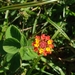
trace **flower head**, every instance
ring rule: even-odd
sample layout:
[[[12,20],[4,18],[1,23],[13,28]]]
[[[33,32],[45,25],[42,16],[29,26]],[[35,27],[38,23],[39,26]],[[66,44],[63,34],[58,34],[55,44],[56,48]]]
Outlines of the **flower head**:
[[[42,55],[47,56],[47,54],[51,54],[52,52],[52,48],[54,48],[53,42],[52,38],[51,40],[49,35],[42,34],[41,36],[35,36],[35,40],[32,44],[33,48],[34,46],[34,51],[40,55],[40,54],[44,54]]]
[[[40,41],[39,45],[41,49],[42,48],[46,48],[47,43],[45,42],[47,41]]]

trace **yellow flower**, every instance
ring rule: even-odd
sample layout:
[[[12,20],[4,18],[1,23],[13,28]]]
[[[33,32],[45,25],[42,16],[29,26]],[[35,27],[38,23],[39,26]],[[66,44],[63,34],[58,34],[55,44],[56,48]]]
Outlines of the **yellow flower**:
[[[39,43],[41,41],[39,39],[35,39],[35,43]]]
[[[50,51],[50,48],[48,47],[46,47],[46,51]]]
[[[39,44],[35,43],[37,44],[34,44],[34,47],[39,47]]]
[[[44,51],[44,49],[40,48],[39,51],[39,52],[41,55]]]
[[[53,42],[53,40],[49,40],[48,39],[47,44],[52,44]]]

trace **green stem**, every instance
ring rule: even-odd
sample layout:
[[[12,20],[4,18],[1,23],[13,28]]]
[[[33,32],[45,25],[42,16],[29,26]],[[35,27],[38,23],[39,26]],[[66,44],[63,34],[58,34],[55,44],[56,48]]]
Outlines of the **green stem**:
[[[4,25],[8,25],[8,20],[9,10],[6,10],[5,15],[5,20],[3,24]],[[9,4],[10,0],[6,0],[8,1],[7,6],[9,6]]]
[[[33,70],[37,64],[41,57],[40,55],[35,61],[33,64],[32,68],[31,68],[27,74],[27,75],[31,75],[31,74]]]
[[[4,75],[7,75],[6,72],[7,71],[4,71]]]

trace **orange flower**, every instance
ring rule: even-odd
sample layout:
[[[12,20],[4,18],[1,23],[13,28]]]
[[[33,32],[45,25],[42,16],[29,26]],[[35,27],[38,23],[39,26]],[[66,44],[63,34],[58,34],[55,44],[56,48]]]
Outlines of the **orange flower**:
[[[48,37],[47,35],[45,39],[47,42],[50,38],[49,34]]]
[[[44,50],[43,55],[46,56],[48,55],[46,54],[48,54],[46,50]]]
[[[49,46],[49,48],[54,48],[54,46],[55,45],[51,44],[47,46]]]
[[[47,54],[51,54],[52,52],[52,48],[54,48],[53,41],[54,40],[51,40],[49,35],[42,34],[41,36],[35,36],[35,40],[32,44],[33,48],[34,46],[34,51],[39,54],[41,54],[45,56],[47,56]]]
[[[45,34],[42,34],[41,36],[41,40],[45,40],[46,37]]]
[[[37,52],[38,52],[38,48],[36,47],[34,47],[34,51]]]
[[[40,36],[35,35],[37,36],[34,38],[39,39],[40,39]]]

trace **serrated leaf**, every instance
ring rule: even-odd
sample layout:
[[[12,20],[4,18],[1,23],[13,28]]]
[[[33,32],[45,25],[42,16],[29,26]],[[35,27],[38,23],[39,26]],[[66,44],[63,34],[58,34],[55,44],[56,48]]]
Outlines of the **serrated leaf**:
[[[10,67],[8,68],[12,71],[10,72],[14,72],[17,71],[20,66],[20,57],[19,53],[18,53],[14,55],[12,59],[9,63],[10,63]]]
[[[32,51],[33,50],[26,47],[22,47],[20,50],[20,53],[22,60],[31,60],[37,57],[37,54],[36,53]]]
[[[13,58],[13,54],[6,54],[6,61],[8,62]]]
[[[27,54],[27,50],[24,49],[24,47],[21,47],[19,52],[22,59],[23,60],[30,60],[30,58]]]
[[[29,60],[33,59],[29,56],[27,51],[22,48],[20,51],[20,55],[23,61],[24,60]]]
[[[27,40],[23,34],[22,33],[20,42],[21,46],[26,46],[27,44]]]
[[[10,26],[9,27],[6,32],[5,34],[6,36],[5,35],[6,40],[8,38],[14,38],[18,40],[19,42],[21,38],[21,34],[19,30],[16,26],[12,25]]]
[[[28,48],[30,53],[28,54],[34,58],[36,58],[38,55],[34,52],[32,47],[30,48]]]
[[[5,52],[12,54],[14,54],[18,52],[21,46],[20,47],[20,43],[15,39],[13,38],[9,38],[5,40],[3,44],[3,48]]]
[[[32,49],[28,48],[28,54],[30,58],[31,56],[31,59],[33,59],[37,57],[37,55]]]

